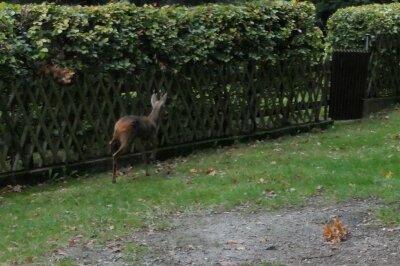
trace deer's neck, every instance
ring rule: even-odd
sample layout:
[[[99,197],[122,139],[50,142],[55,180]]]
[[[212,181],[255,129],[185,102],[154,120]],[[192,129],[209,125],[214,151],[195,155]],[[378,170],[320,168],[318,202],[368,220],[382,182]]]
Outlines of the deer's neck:
[[[153,122],[156,126],[158,123],[159,115],[160,113],[160,109],[158,108],[154,108],[148,116],[149,120]]]

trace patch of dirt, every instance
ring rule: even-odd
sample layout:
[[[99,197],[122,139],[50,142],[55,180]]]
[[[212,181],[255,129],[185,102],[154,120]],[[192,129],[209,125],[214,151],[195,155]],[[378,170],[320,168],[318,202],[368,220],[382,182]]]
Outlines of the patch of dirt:
[[[358,201],[332,206],[315,205],[302,208],[275,212],[246,213],[246,210],[220,213],[183,215],[171,218],[171,228],[163,231],[136,231],[133,236],[125,238],[123,243],[133,243],[138,246],[145,248],[149,251],[136,257],[135,265],[260,265],[264,263],[274,263],[278,265],[398,265],[400,258],[400,228],[383,228],[371,219],[371,208],[377,207],[376,203],[364,201]],[[74,259],[77,263],[94,265],[132,265],[132,262],[125,262],[119,253],[115,253],[112,248],[94,249],[82,249],[74,247],[63,251],[63,256]],[[343,223],[348,229],[350,233],[346,241],[333,245],[325,241],[323,235],[323,226],[335,216],[339,216]]]

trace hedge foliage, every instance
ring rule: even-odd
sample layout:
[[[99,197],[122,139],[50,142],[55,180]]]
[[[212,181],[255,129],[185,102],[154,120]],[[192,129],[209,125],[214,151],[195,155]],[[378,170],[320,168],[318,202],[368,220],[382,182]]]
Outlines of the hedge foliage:
[[[273,63],[279,59],[299,56],[311,62],[320,58],[323,48],[323,41],[321,31],[315,27],[315,10],[312,4],[295,2],[285,3],[280,1],[272,2],[261,1],[239,5],[224,5],[212,4],[193,7],[171,6],[156,8],[150,6],[138,7],[128,4],[110,4],[102,6],[61,6],[52,4],[30,5],[16,5],[0,4],[0,69],[7,74],[24,73],[36,68],[38,64],[51,62],[70,67],[76,70],[92,68],[101,71],[120,70],[129,72],[151,65],[157,65],[162,68],[178,69],[187,64],[198,63],[202,64],[228,62],[236,60],[254,60]]]
[[[383,5],[375,4],[356,7],[351,7],[339,10],[328,20],[328,37],[327,39],[329,46],[338,49],[352,49],[363,48],[365,44],[365,35],[370,34],[373,36],[383,35],[400,34],[400,3],[392,3]]]
[[[396,2],[396,0],[304,0],[314,3],[316,7],[318,23],[321,27],[325,28],[328,18],[339,9],[341,8],[345,8],[351,6],[357,6],[376,3],[381,3],[379,4],[387,3]]]

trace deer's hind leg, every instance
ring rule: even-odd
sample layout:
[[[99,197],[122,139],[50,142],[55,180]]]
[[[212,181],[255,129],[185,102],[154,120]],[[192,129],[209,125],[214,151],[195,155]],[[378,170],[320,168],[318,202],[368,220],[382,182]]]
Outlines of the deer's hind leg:
[[[117,151],[112,155],[113,159],[113,168],[112,183],[116,183],[117,170],[118,166],[118,160],[121,155],[126,151],[130,144],[131,140],[128,135],[121,135],[119,139],[120,145]]]

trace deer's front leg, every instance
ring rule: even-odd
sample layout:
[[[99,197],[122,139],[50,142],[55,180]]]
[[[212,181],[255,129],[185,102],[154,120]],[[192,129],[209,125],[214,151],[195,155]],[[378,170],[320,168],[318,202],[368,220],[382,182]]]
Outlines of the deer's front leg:
[[[112,179],[112,183],[116,184],[114,183],[116,183],[117,169],[117,158],[113,156],[113,170]]]
[[[145,166],[145,175],[148,176],[150,175],[148,169],[148,161],[146,151],[146,147],[145,143],[140,143],[139,142],[138,147],[141,153],[143,162],[144,162]]]
[[[150,157],[150,161],[153,163],[155,163],[157,150],[158,146],[158,139],[156,135],[152,137],[151,141],[152,147],[152,151]]]

